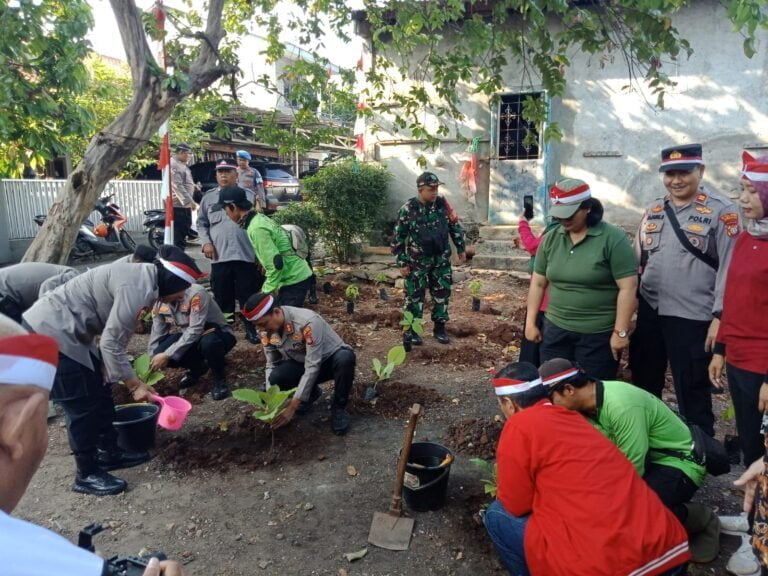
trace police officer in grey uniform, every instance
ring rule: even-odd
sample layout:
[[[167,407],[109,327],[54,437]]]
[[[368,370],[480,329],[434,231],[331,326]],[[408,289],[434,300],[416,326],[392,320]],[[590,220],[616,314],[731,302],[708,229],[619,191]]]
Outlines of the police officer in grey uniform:
[[[692,144],[662,149],[660,170],[668,194],[653,201],[645,210],[636,237],[636,247],[641,270],[636,330],[631,337],[629,355],[634,384],[660,397],[668,361],[675,387],[679,413],[690,422],[697,424],[710,435],[714,436],[714,416],[712,411],[711,388],[707,371],[719,325],[726,274],[733,246],[741,228],[738,210],[730,199],[701,185],[704,169],[701,144]]]
[[[53,337],[59,343],[59,362],[51,398],[61,405],[66,415],[70,446],[75,458],[77,471],[72,489],[77,492],[96,495],[110,495],[125,491],[126,482],[112,475],[108,471],[137,465],[149,459],[148,453],[123,451],[117,445],[117,436],[112,424],[115,413],[110,383],[122,381],[137,401],[148,400],[151,390],[136,377],[126,350],[129,340],[136,330],[137,322],[151,307],[157,299],[172,300],[187,289],[202,274],[192,259],[177,248],[169,246],[165,257],[152,264],[115,264],[91,269],[43,296],[23,316],[23,324],[33,331]]]
[[[38,300],[39,296],[55,288],[78,275],[78,271],[70,267],[46,263],[28,262],[10,266],[0,269],[0,312],[20,323],[22,314]]]
[[[183,249],[186,245],[186,239],[192,225],[192,211],[196,205],[193,198],[195,187],[194,181],[190,169],[187,164],[190,158],[191,148],[187,143],[179,143],[176,147],[176,154],[171,160],[170,168],[171,172],[173,209],[174,217],[174,245]]]
[[[151,356],[151,369],[161,370],[167,366],[188,368],[178,387],[184,389],[195,385],[199,379],[210,369],[214,375],[214,384],[211,395],[214,400],[222,400],[230,395],[225,373],[225,355],[236,345],[236,339],[221,310],[206,289],[195,283],[173,301],[157,301],[152,309],[153,321],[148,351]]]
[[[215,299],[224,314],[235,312],[235,299],[239,302],[241,310],[247,298],[260,290],[264,279],[258,268],[252,246],[244,229],[229,218],[220,203],[219,193],[221,189],[237,185],[237,164],[232,160],[221,160],[216,167],[216,175],[218,187],[211,190],[201,200],[198,211],[198,231],[204,255],[212,261],[211,270],[211,285]],[[258,336],[250,322],[244,321],[247,339],[253,343],[258,343]],[[254,196],[252,191],[247,191],[247,200],[253,204]]]
[[[322,394],[319,383],[334,379],[334,393],[331,405],[332,413],[331,424],[333,432],[340,436],[348,431],[349,418],[345,408],[353,385],[356,357],[351,347],[344,342],[327,322],[314,311],[287,306],[276,306],[272,295],[261,293],[250,296],[242,314],[258,328],[267,360],[266,369],[266,386],[277,385],[283,390],[298,388],[289,404],[277,417],[272,425],[277,429],[291,421],[296,413],[303,415]]]

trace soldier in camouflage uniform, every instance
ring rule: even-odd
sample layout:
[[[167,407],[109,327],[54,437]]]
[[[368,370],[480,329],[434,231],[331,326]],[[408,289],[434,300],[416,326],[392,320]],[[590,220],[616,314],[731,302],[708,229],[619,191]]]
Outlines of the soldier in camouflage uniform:
[[[432,318],[434,325],[433,333],[438,342],[446,345],[449,341],[444,325],[448,319],[448,307],[452,284],[450,236],[455,246],[461,262],[466,261],[464,235],[459,219],[446,199],[438,195],[438,187],[441,183],[436,175],[430,172],[424,172],[417,179],[418,195],[407,202],[400,209],[396,225],[392,249],[405,281],[405,291],[406,295],[404,309],[411,312],[415,318],[422,318],[426,289],[429,289],[433,301]],[[410,337],[413,344],[419,345],[423,343],[419,335],[411,331]]]

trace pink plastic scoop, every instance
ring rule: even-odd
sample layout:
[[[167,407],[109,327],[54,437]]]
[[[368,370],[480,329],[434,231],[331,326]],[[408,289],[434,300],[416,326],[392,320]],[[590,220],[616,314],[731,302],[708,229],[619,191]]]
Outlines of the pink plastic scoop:
[[[192,407],[191,403],[180,397],[172,396],[162,397],[155,395],[151,395],[151,400],[159,404],[161,408],[158,419],[158,425],[169,430],[178,430],[183,424],[188,414]]]

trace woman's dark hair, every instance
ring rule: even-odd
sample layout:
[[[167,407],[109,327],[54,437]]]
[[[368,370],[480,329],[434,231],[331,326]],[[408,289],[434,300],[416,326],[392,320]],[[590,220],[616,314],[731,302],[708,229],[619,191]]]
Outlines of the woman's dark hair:
[[[496,373],[495,378],[507,378],[517,380],[531,381],[539,378],[539,374],[537,369],[533,364],[526,362],[519,362],[515,363],[510,363]],[[548,398],[548,390],[544,385],[540,385],[523,392],[508,396],[517,404],[523,408],[527,408],[533,405],[540,400]]]
[[[594,227],[602,221],[604,213],[604,209],[602,204],[597,198],[590,198],[585,200],[580,204],[579,209],[589,209],[586,220],[587,227]]]

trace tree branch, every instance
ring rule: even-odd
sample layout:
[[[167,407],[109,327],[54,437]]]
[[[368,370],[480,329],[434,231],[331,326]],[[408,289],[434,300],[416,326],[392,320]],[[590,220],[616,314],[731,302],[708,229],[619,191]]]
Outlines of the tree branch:
[[[189,78],[190,84],[189,93],[194,94],[207,87],[223,75],[234,73],[239,69],[235,66],[221,62],[218,47],[225,34],[222,22],[222,13],[225,0],[210,0],[206,28],[201,40],[199,56],[191,65],[189,71]]]
[[[134,0],[109,0],[115,16],[132,76],[132,83],[135,90],[141,87],[147,68],[148,59],[153,58],[151,51],[147,42],[140,12],[136,5]]]

